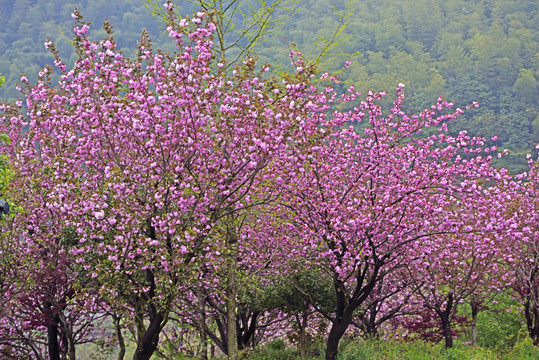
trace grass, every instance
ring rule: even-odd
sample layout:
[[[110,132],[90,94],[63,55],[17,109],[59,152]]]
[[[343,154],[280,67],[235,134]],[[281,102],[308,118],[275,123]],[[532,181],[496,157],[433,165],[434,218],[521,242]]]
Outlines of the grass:
[[[539,360],[539,347],[535,347],[529,337],[523,336],[509,349],[479,347],[473,348],[457,341],[454,348],[446,350],[442,344],[434,344],[421,341],[405,342],[377,340],[342,340],[337,360],[467,360]],[[241,360],[324,360],[324,344],[321,342],[311,345],[308,351],[308,356],[300,357],[296,348],[286,347],[284,340],[276,340],[266,346],[242,352]],[[101,352],[97,351],[89,345],[81,347],[78,354],[81,359],[96,360],[117,358],[114,352]],[[178,353],[174,360],[197,359]],[[133,350],[129,349],[130,354],[126,354],[125,359],[131,359]],[[222,356],[214,359],[222,360],[227,358]],[[153,355],[152,360],[161,358]]]
[[[468,345],[458,344],[452,349],[445,349],[442,344],[432,344],[420,341],[406,342],[375,340],[360,340],[343,342],[338,355],[338,360],[442,360],[534,360],[539,359],[539,348],[534,346],[529,338],[523,338],[510,350],[491,349],[482,347],[472,348]],[[316,345],[310,349],[311,355],[306,357],[300,357],[295,349],[284,347],[284,342],[279,340],[263,348],[243,353],[243,360],[320,360],[324,359],[323,347]]]

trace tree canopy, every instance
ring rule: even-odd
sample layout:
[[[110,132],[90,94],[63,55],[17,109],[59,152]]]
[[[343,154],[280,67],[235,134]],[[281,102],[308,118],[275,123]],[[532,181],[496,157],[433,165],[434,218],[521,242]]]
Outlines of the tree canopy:
[[[496,124],[497,145],[510,150],[512,154],[497,162],[517,173],[527,169],[522,156],[532,149],[533,141],[539,141],[532,125],[538,115],[539,68],[537,36],[538,6],[534,0],[453,1],[449,3],[437,0],[415,1],[376,1],[347,2],[300,0],[295,13],[254,51],[276,68],[287,67],[289,42],[295,43],[307,57],[317,57],[323,44],[331,38],[345,13],[346,30],[341,35],[343,42],[334,50],[325,70],[336,71],[351,57],[355,65],[350,71],[338,74],[342,80],[354,85],[364,93],[368,90],[379,91],[395,87],[400,82],[407,84],[406,110],[419,111],[442,94],[461,107],[478,100],[481,106],[460,118],[455,126],[455,131],[464,129],[481,136],[492,136],[492,124]],[[54,40],[63,58],[73,64],[75,56],[70,45],[70,28],[69,15],[76,6],[94,26],[95,36],[104,36],[100,26],[106,18],[114,25],[119,48],[124,50],[126,57],[132,55],[143,28],[147,29],[160,48],[172,50],[166,39],[163,23],[151,15],[142,1],[132,0],[115,3],[104,1],[37,1],[17,0],[0,2],[6,24],[0,31],[0,70],[8,79],[3,89],[3,99],[13,101],[17,98],[16,83],[21,73],[28,73],[32,82],[40,68],[53,61],[42,45],[47,36]],[[184,16],[198,10],[200,4],[194,1],[177,3],[178,13]],[[238,8],[232,22],[239,26],[248,9]],[[276,18],[288,10],[277,8]]]

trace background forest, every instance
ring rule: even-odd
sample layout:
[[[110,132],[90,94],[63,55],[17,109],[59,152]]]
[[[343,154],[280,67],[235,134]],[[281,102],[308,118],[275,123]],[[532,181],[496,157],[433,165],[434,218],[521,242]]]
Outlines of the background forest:
[[[497,145],[510,150],[511,154],[499,163],[516,173],[527,169],[525,155],[539,139],[539,60],[538,3],[534,0],[420,0],[365,0],[348,3],[343,0],[300,0],[294,13],[287,18],[273,38],[261,44],[255,52],[275,67],[287,69],[289,44],[293,43],[309,57],[316,58],[325,44],[338,28],[342,19],[347,25],[337,44],[319,69],[334,72],[342,68],[346,60],[351,59],[354,65],[340,75],[341,79],[353,84],[363,92],[371,89],[377,91],[393,89],[399,82],[406,83],[406,111],[420,111],[440,95],[462,107],[476,100],[482,105],[461,117],[453,130],[467,129],[473,135],[498,136]],[[100,24],[107,18],[115,28],[115,39],[128,56],[132,54],[143,28],[147,29],[159,48],[168,49],[173,45],[163,33],[162,23],[149,12],[143,0],[104,1],[0,0],[4,26],[0,28],[0,72],[7,78],[0,94],[3,101],[14,101],[18,96],[16,85],[22,72],[35,77],[41,67],[54,62],[52,57],[42,44],[48,36],[55,42],[63,59],[75,59],[70,42],[72,22],[70,15],[74,7],[78,7],[85,18],[93,23],[92,37],[97,38],[106,35]],[[182,14],[190,14],[194,9],[190,1],[178,1],[178,8]]]

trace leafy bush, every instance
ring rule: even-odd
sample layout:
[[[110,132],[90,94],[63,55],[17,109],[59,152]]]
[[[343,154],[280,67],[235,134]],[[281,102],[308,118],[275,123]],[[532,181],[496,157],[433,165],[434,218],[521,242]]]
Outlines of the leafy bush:
[[[508,360],[512,359],[527,360],[532,360],[539,359],[539,348],[533,345],[531,338],[525,336],[522,340],[518,341],[509,353],[507,354],[506,359]]]
[[[496,297],[496,301],[488,304],[488,309],[479,312],[477,319],[477,343],[479,347],[483,347],[489,349],[497,349],[498,351],[505,352],[513,348],[518,339],[518,333],[522,330],[523,321],[522,314],[519,312],[522,308],[520,304],[506,293],[502,293]],[[471,327],[467,333],[459,336],[459,340],[463,342],[471,342]],[[461,314],[471,319],[471,315],[469,306],[463,306],[458,309],[464,310]]]
[[[252,351],[247,351],[242,353],[242,359],[249,360],[297,360],[302,358],[298,354],[297,350],[292,348],[286,348],[286,345],[284,341],[280,339],[276,339],[264,347],[258,348]]]
[[[340,359],[345,360],[357,360],[361,359],[378,360],[389,360],[406,359],[415,360],[439,358],[439,347],[425,341],[401,342],[377,340],[371,340],[369,341],[354,341],[349,343],[342,349]]]

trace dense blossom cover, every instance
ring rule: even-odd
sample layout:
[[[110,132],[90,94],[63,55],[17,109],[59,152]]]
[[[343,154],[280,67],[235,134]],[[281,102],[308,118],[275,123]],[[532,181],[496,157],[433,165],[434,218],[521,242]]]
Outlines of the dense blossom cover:
[[[136,59],[127,59],[116,48],[109,23],[104,25],[108,36],[98,43],[88,40],[88,26],[75,10],[74,45],[79,58],[69,71],[50,40],[44,43],[56,56],[55,66],[63,75],[56,85],[49,80],[53,68],[43,68],[35,85],[21,78],[24,103],[2,104],[2,130],[12,140],[1,143],[13,172],[5,194],[15,210],[3,222],[0,255],[0,354],[6,358],[75,359],[76,345],[106,337],[124,352],[126,340],[136,343],[135,359],[149,359],[165,338],[170,343],[195,327],[202,345],[207,336],[232,358],[234,351],[283,334],[292,325],[298,329],[300,346],[304,353],[310,318],[327,325],[318,332],[327,338],[326,359],[335,359],[340,339],[353,328],[376,335],[387,320],[423,316],[425,309],[438,316],[447,348],[452,346],[456,308],[467,300],[478,309],[496,292],[512,286],[523,299],[530,336],[538,342],[536,273],[537,165],[530,158],[530,171],[516,179],[490,163],[499,152],[484,139],[471,137],[464,131],[453,137],[448,131],[451,121],[465,111],[441,99],[417,116],[403,112],[404,84],[398,85],[394,105],[386,114],[379,103],[385,92],[362,95],[351,86],[342,93],[339,79],[323,73],[315,87],[315,68],[296,51],[291,52],[294,74],[268,75],[269,65],[259,66],[251,55],[229,73],[212,52],[214,26],[211,14],[197,13],[191,18],[177,19],[168,2],[169,34],[178,47],[173,55],[153,50],[146,34],[141,38]],[[414,332],[414,321],[407,321],[404,328]]]

